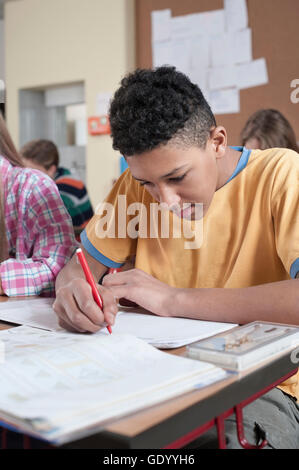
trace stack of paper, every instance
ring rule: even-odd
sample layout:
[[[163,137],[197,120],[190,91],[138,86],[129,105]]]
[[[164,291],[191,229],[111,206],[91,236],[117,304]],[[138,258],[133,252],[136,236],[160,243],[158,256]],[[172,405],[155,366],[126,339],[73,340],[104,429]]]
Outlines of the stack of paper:
[[[22,326],[0,332],[0,340],[4,345],[5,356],[0,368],[1,381],[0,398],[0,419],[14,426],[19,430],[52,442],[61,443],[95,432],[107,421],[164,401],[196,388],[205,386],[228,377],[228,373],[216,366],[161,352],[135,337],[127,335],[80,335],[64,332],[49,332],[34,328]]]

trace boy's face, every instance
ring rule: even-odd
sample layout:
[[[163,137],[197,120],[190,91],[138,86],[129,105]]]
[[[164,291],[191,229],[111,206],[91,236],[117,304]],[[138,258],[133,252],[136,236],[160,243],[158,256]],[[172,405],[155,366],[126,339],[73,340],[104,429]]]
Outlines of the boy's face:
[[[206,213],[210,205],[214,194],[218,186],[219,175],[218,166],[218,161],[224,151],[217,149],[209,138],[205,148],[193,147],[183,149],[178,147],[173,144],[168,144],[147,152],[126,158],[132,174],[159,203],[166,203],[169,209],[181,217],[190,219],[190,214],[193,221],[196,217],[194,203],[199,203],[203,204],[203,216]],[[186,209],[182,210],[185,203]]]

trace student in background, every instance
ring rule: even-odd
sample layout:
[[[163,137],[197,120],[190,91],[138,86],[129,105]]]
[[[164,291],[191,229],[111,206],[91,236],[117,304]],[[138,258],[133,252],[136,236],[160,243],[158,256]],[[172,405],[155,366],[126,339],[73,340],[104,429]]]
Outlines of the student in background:
[[[299,273],[298,216],[299,194],[299,161],[297,153],[287,149],[259,150],[252,151],[241,147],[228,147],[225,127],[216,124],[214,115],[199,88],[183,74],[170,67],[160,67],[154,70],[138,70],[124,78],[111,103],[110,120],[114,149],[125,155],[129,168],[119,178],[106,199],[113,208],[108,218],[103,214],[97,212],[81,235],[82,246],[96,280],[110,267],[119,267],[132,255],[136,255],[136,269],[107,275],[98,289],[103,298],[103,311],[93,300],[90,288],[74,256],[57,277],[54,308],[63,327],[80,331],[96,331],[107,323],[113,324],[117,309],[117,298],[123,297],[160,316],[169,316],[244,324],[256,320],[299,324]],[[293,397],[299,397],[298,373],[291,381],[271,391],[245,408],[244,413],[245,432],[248,441],[256,445],[263,434],[268,441],[268,447],[299,448],[299,408]],[[184,221],[193,229],[191,238],[188,234],[162,236],[161,217],[151,224],[148,215],[152,206],[163,204],[169,223],[180,227]],[[226,419],[227,448],[239,448],[234,417]],[[121,231],[115,236],[100,231],[104,218],[106,226],[113,227],[122,220]],[[217,445],[217,434],[212,430],[207,436],[206,448]],[[138,229],[132,232],[132,216],[137,207],[139,212]],[[202,234],[192,246],[186,242]]]
[[[62,199],[72,219],[74,230],[77,238],[93,215],[93,211],[86,188],[81,180],[67,169],[59,166],[59,155],[58,150],[55,144],[48,140],[34,140],[26,144],[21,148],[20,152],[25,162],[25,166],[42,171],[52,178],[56,183]]]
[[[77,245],[74,236],[71,220],[60,197],[55,183],[49,178],[36,171],[24,168],[21,158],[17,152],[6,127],[4,120],[0,113],[0,172],[1,194],[0,221],[0,252],[1,256],[0,273],[0,294],[9,296],[46,295],[53,295],[55,279],[58,273],[72,255]]]
[[[241,133],[241,139],[242,145],[250,149],[259,149],[263,150],[269,148],[288,148],[298,152],[298,146],[297,146],[295,133],[289,122],[278,110],[270,109],[263,109],[256,112],[251,116],[250,116]]]

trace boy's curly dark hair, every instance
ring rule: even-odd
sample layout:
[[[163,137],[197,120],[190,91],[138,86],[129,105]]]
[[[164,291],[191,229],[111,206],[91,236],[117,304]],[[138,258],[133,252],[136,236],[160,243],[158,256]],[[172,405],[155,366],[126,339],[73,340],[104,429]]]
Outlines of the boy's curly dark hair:
[[[163,66],[155,69],[139,69],[122,79],[120,88],[116,92],[110,106],[110,116],[111,132],[113,140],[113,148],[120,151],[124,156],[131,156],[151,150],[170,141],[179,146],[188,147],[192,146],[205,147],[209,134],[210,129],[216,125],[215,117],[198,86],[192,83],[186,75],[169,66]]]

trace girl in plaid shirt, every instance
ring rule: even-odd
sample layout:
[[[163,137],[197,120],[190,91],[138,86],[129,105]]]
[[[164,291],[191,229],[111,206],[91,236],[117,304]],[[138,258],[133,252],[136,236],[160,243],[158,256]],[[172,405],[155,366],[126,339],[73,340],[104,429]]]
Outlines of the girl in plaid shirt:
[[[75,239],[71,220],[59,195],[56,185],[50,178],[38,171],[24,168],[21,158],[18,154],[9,135],[3,119],[0,113],[0,185],[1,196],[0,219],[0,294],[5,294],[9,296],[44,295],[53,295],[56,276],[72,255],[77,246]]]

